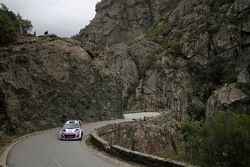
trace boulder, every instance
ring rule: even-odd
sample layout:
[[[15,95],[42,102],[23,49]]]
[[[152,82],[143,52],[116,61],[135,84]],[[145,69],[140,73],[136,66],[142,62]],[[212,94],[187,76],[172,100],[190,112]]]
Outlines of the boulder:
[[[214,92],[209,98],[206,107],[206,117],[208,118],[214,116],[215,113],[221,111],[233,111],[239,113],[244,112],[244,111],[247,107],[249,104],[249,96],[241,91],[235,83],[233,84],[227,84],[223,86],[223,87],[216,90]]]

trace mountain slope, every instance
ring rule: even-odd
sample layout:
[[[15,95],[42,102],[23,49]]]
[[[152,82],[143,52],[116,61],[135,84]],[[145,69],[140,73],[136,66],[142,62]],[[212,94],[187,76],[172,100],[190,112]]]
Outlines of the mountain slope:
[[[0,106],[1,110],[0,115],[0,140],[6,138],[6,135],[22,134],[37,130],[61,125],[65,121],[69,119],[80,119],[84,121],[90,121],[103,120],[122,117],[121,106],[121,83],[118,76],[100,63],[94,62],[84,50],[80,47],[78,42],[70,39],[64,39],[51,36],[43,37],[24,37],[15,44],[5,47],[0,47]]]
[[[182,118],[185,113],[191,114],[196,113],[198,117],[213,115],[214,111],[228,109],[240,112],[248,112],[249,108],[249,94],[245,91],[248,87],[249,82],[250,50],[249,46],[250,34],[249,1],[245,0],[191,0],[181,0],[177,1],[171,0],[160,0],[156,1],[146,0],[114,1],[110,0],[104,0],[96,6],[97,14],[90,24],[76,36],[82,42],[82,46],[91,52],[98,52],[102,58],[108,59],[112,66],[119,71],[123,79],[123,106],[125,110],[159,110],[170,109],[176,112],[177,118]],[[222,88],[224,91],[227,84],[239,98],[223,97],[219,99],[214,98]]]

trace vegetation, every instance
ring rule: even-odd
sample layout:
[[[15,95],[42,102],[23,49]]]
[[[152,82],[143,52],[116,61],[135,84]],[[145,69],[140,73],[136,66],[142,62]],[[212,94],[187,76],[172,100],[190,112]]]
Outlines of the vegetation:
[[[190,118],[194,120],[198,120],[200,121],[205,119],[205,110],[204,106],[198,105],[200,104],[192,103],[188,106],[187,111],[187,113]]]
[[[204,122],[202,121],[187,121],[182,124],[181,129],[185,141],[184,146],[184,153],[186,159],[201,166],[208,167],[225,167],[233,167],[238,166],[245,167],[249,166],[250,162],[249,153],[250,155],[250,116],[242,114],[242,115],[229,112],[220,112],[213,118]]]
[[[238,88],[243,92],[249,96],[250,96],[250,83],[249,82],[247,83],[240,83],[238,84]]]
[[[220,86],[221,86],[226,83],[230,84],[231,83],[236,82],[238,73],[235,66],[234,62],[226,60],[222,58],[217,56],[214,57],[209,59],[207,65],[205,66],[202,65],[197,62],[192,61],[188,61],[185,66],[187,70],[192,76],[196,81],[197,85],[201,85],[198,87],[194,87],[194,95],[198,96],[202,102],[206,102],[207,100],[210,96],[213,91],[214,90]]]
[[[18,21],[13,12],[9,12],[7,8],[2,4],[2,8],[0,8],[0,37],[1,35],[0,41],[0,45],[7,44],[12,42],[15,41],[16,37],[17,37],[18,25]]]
[[[199,16],[197,22],[190,22],[190,23],[178,21],[178,25],[172,25],[169,23],[162,23],[154,26],[148,30],[145,37],[150,40],[160,45],[164,52],[167,56],[171,55],[174,57],[183,55],[182,50],[182,44],[183,42],[192,44],[202,37],[201,34],[207,35],[207,43],[204,49],[207,49],[209,59],[206,65],[194,61],[189,58],[185,66],[196,82],[194,86],[194,96],[199,97],[199,100],[205,104],[213,91],[220,86],[236,82],[238,74],[237,68],[234,60],[230,58],[225,58],[223,54],[226,48],[214,47],[214,38],[221,30],[222,25],[236,25],[241,21],[232,15],[226,14],[231,6],[232,0],[224,0],[222,1],[209,1],[209,9],[211,12],[205,13],[201,8],[201,16]],[[246,114],[236,114],[232,112],[220,112],[213,118],[205,120],[205,106],[198,103],[193,103],[188,105],[187,112],[190,120],[183,122],[180,130],[184,139],[183,144],[178,147],[178,156],[171,150],[164,150],[160,156],[183,160],[183,158],[189,161],[204,167],[233,167],[235,166],[250,167],[250,116]],[[141,66],[141,71],[151,68],[154,61],[153,57],[143,60]],[[250,83],[238,83],[238,88],[248,95],[250,95]],[[165,62],[168,68],[177,69],[181,67],[178,62],[171,59]],[[250,107],[245,107],[241,110],[248,111],[240,113],[250,113]],[[187,39],[182,37],[185,31],[189,31]],[[250,74],[250,63],[246,69]],[[193,8],[186,12],[192,12]]]
[[[139,64],[138,73],[139,71],[139,76],[144,77],[145,74],[147,70],[152,69],[157,59],[157,56],[153,54],[151,55],[150,55],[147,57],[143,59],[142,60]]]
[[[215,85],[219,85],[225,83],[230,83],[235,82],[237,77],[237,73],[235,71],[235,65],[233,64],[231,64],[224,59],[220,57],[215,57],[211,59],[210,59],[207,65],[207,80],[215,84]]]
[[[182,47],[180,43],[175,40],[172,40],[169,44],[169,53],[173,54],[171,55],[177,55],[175,56],[182,55]]]
[[[20,31],[21,34],[26,34],[30,31],[31,31],[33,27],[31,23],[31,21],[23,19],[22,18],[20,14],[17,14],[17,18],[19,22],[20,29],[21,33]]]
[[[170,54],[174,56],[177,56],[182,55],[182,47],[179,41],[181,37],[182,34],[173,29],[175,25],[171,24],[163,23],[162,24],[156,25],[149,29],[146,34],[146,38],[158,44]],[[169,36],[174,36],[177,38],[173,39]]]
[[[165,37],[170,33],[173,28],[172,26],[168,24],[162,23],[162,24],[155,26],[154,26],[148,30],[147,34],[146,32],[146,37],[157,43],[160,43],[165,42]]]
[[[11,11],[3,4],[1,4],[0,13],[0,37],[1,35],[0,41],[0,45],[6,45],[15,41],[18,35],[19,34],[26,33],[30,30],[32,29],[32,25],[30,21],[28,20],[23,20],[22,18],[19,14],[17,15],[16,15]]]

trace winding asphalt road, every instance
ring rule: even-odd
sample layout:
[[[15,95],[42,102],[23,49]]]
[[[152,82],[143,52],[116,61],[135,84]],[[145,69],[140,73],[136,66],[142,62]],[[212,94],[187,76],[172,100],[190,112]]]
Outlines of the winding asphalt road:
[[[138,166],[134,164],[129,164],[113,158],[107,156],[103,154],[101,154],[86,146],[84,139],[82,142],[78,141],[60,141],[57,136],[59,129],[53,129],[55,130],[46,131],[36,135],[28,137],[17,144],[11,150],[8,155],[7,162],[8,167],[118,167],[125,167]],[[123,120],[118,120],[99,122],[86,124],[84,131],[84,138],[95,128],[106,125],[107,124],[128,121],[134,118],[137,119],[146,116],[153,116],[159,113],[141,113],[139,114],[132,114],[124,115],[125,119]]]

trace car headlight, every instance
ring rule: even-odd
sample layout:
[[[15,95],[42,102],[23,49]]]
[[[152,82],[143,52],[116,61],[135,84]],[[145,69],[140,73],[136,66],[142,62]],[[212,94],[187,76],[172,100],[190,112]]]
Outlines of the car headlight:
[[[64,128],[62,131],[61,129],[61,134],[65,133],[66,131]]]

